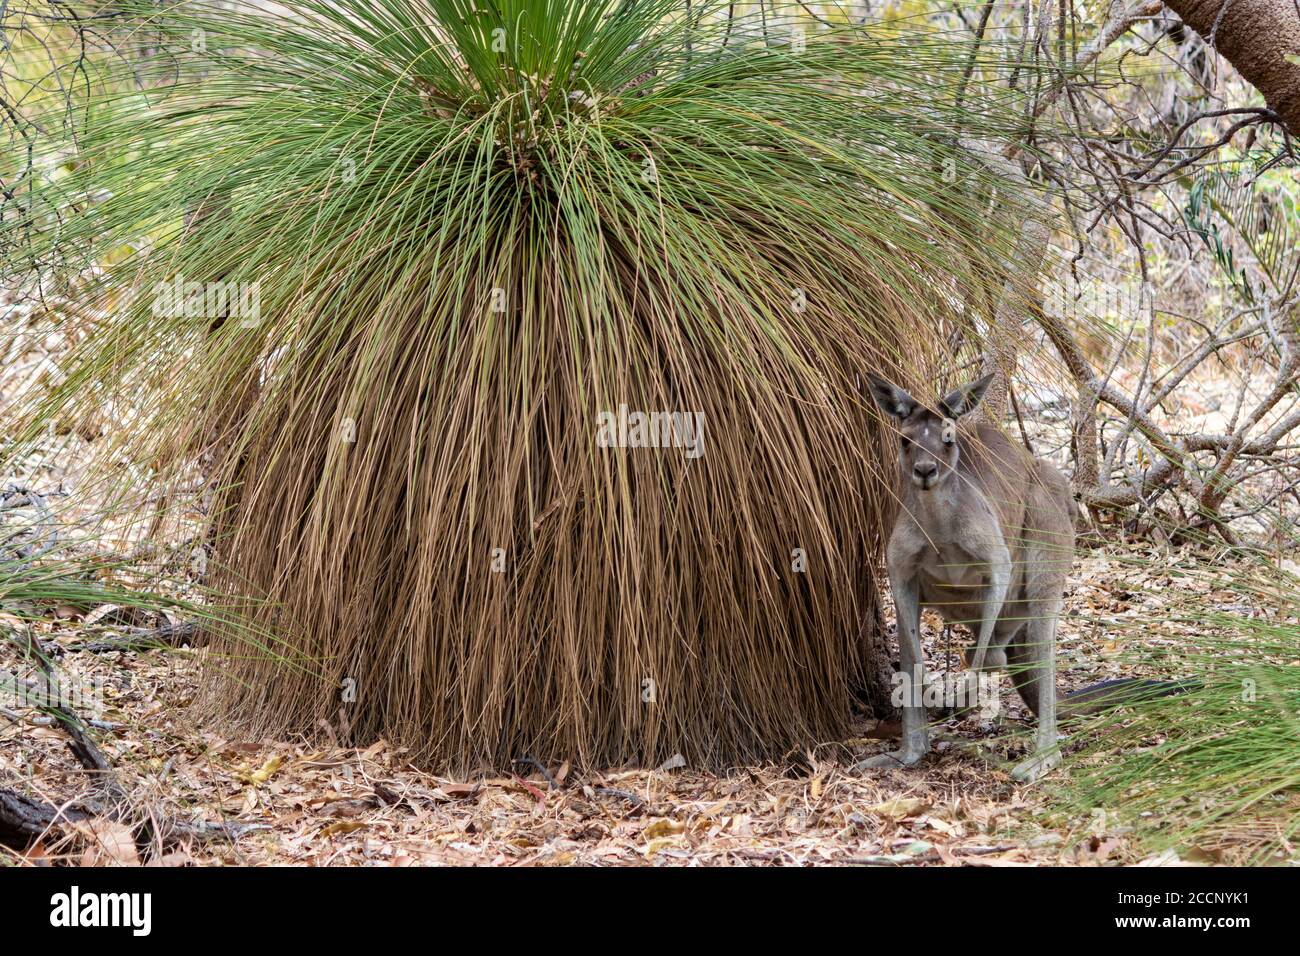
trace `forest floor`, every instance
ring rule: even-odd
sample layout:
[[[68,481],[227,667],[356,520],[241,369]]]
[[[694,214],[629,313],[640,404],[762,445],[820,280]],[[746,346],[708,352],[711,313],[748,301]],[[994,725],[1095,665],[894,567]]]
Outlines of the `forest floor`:
[[[122,633],[109,622],[118,612],[104,608],[40,622],[34,628],[47,647],[63,648],[58,665],[79,686],[98,688],[82,717],[91,719],[135,819],[180,821],[186,833],[144,850],[144,862],[163,865],[298,864],[703,865],[724,864],[1005,865],[1199,862],[1170,854],[1146,855],[1121,832],[1098,831],[1096,821],[1052,817],[1047,794],[1069,770],[1061,769],[1035,788],[1015,784],[1005,770],[1023,754],[1031,721],[1005,679],[1000,724],[991,727],[975,716],[953,718],[937,727],[934,752],[914,769],[858,771],[854,762],[885,747],[896,728],[862,721],[855,737],[816,748],[795,764],[748,767],[718,776],[691,769],[623,770],[585,777],[566,767],[520,767],[517,775],[456,780],[421,772],[384,741],[360,750],[303,741],[225,739],[189,722],[187,705],[196,693],[202,652],[183,648],[90,652],[75,647]],[[1061,680],[1066,689],[1125,673],[1107,627],[1139,614],[1160,619],[1151,601],[1178,600],[1178,581],[1155,570],[1135,571],[1128,557],[1148,546],[1134,543],[1080,553],[1060,632]],[[56,805],[92,796],[96,784],[69,751],[67,734],[35,711],[0,710],[0,779]],[[24,853],[0,850],[0,863],[67,862],[137,864],[143,859],[127,825],[106,819],[83,821],[39,841]],[[926,614],[927,659],[935,672],[960,659],[946,650],[937,619]],[[0,650],[0,669],[23,672],[21,654],[11,643]],[[1233,861],[1232,847],[1218,847],[1198,861]],[[1162,640],[1158,630],[1144,635],[1145,642]],[[1210,559],[1189,551],[1181,561]]]

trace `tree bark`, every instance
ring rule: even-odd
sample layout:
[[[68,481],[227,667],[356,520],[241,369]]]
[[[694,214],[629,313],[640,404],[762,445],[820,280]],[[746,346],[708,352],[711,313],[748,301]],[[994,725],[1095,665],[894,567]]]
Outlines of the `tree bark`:
[[[1049,229],[1042,223],[1031,218],[1023,224],[1011,264],[1018,266],[1021,271],[1006,278],[996,306],[989,333],[980,374],[995,374],[980,404],[979,415],[986,420],[998,425],[1006,418],[1010,384],[1017,368],[1020,345],[1030,316],[1042,309],[1040,273],[1049,243]]]
[[[1073,485],[1076,492],[1085,493],[1098,490],[1100,486],[1100,447],[1096,422],[1098,398],[1096,391],[1086,383],[1081,381],[1076,383],[1076,393],[1072,410],[1072,440],[1074,444],[1075,466],[1073,476]]]
[[[1300,136],[1300,11],[1293,0],[1166,0],[1166,6],[1231,63],[1241,75],[1263,95],[1269,107],[1279,114],[1293,136]]]
[[[45,802],[4,788],[0,788],[0,844],[18,850],[24,849],[61,822],[74,822],[89,819],[92,815],[78,805],[59,808]]]

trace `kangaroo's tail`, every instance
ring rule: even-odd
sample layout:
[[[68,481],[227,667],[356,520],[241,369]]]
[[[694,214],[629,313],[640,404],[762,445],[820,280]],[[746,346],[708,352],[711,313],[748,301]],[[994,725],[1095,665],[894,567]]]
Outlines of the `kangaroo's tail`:
[[[1104,681],[1063,696],[1058,705],[1058,713],[1061,717],[1094,714],[1121,705],[1162,697],[1186,693],[1202,686],[1198,680],[1151,680],[1136,678],[1127,678]]]

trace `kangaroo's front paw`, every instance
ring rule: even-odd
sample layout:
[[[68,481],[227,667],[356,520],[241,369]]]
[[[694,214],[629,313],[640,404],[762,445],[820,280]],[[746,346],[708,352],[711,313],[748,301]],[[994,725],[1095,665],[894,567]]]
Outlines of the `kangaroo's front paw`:
[[[1035,782],[1061,762],[1061,755],[1059,751],[1054,750],[1046,752],[1037,753],[1014,767],[1011,772],[1012,778],[1021,783],[1031,784]]]
[[[905,749],[878,754],[867,758],[857,763],[856,768],[860,770],[871,769],[891,768],[895,769],[914,765],[925,755],[925,751],[911,751]]]

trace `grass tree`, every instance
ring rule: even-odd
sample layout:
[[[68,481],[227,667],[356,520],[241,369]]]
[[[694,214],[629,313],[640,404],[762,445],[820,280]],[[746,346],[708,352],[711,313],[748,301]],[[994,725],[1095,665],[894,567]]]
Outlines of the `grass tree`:
[[[853,686],[877,681],[876,567],[892,449],[859,385],[868,368],[911,383],[934,372],[983,268],[999,268],[1026,208],[958,144],[1007,137],[1006,113],[960,87],[999,66],[996,51],[894,28],[868,32],[788,12],[738,16],[729,4],[659,0],[291,0],[268,5],[126,3],[104,14],[113,52],[85,63],[69,167],[34,184],[5,233],[36,264],[91,276],[80,301],[84,336],[55,387],[29,410],[33,426],[88,403],[129,410],[131,427],[112,449],[167,482],[199,461],[211,481],[212,584],[238,597],[247,628],[214,634],[211,707],[256,731],[312,730],[324,717],[361,739],[383,734],[439,765],[501,764],[522,756],[587,762],[658,761],[675,753],[711,765],[780,754],[846,733]]]

